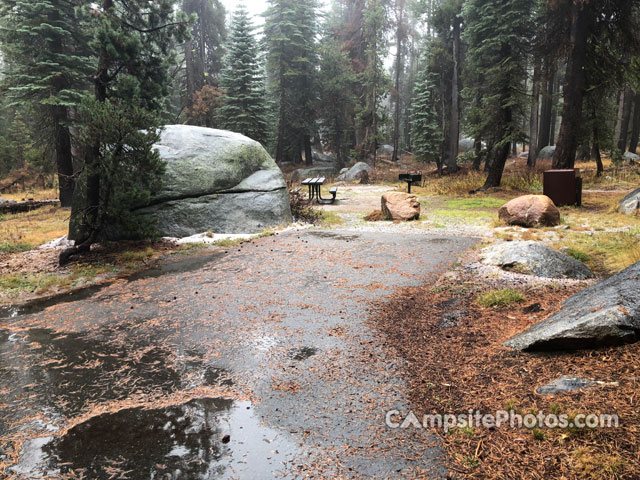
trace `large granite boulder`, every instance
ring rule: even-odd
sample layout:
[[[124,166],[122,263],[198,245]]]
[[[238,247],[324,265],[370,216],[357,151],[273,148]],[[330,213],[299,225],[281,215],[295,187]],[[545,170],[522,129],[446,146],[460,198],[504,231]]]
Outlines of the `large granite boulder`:
[[[336,172],[336,168],[332,166],[327,166],[319,163],[319,166],[297,169],[292,172],[290,178],[291,182],[295,183],[299,183],[307,178],[322,177],[330,177],[334,176]]]
[[[517,225],[525,227],[533,227],[538,225],[549,226],[554,226],[560,224],[560,212],[550,198],[544,195],[525,195],[511,200],[501,207],[498,213],[501,220],[510,225]]]
[[[314,164],[321,163],[326,164],[330,164],[332,165],[337,164],[337,159],[333,156],[325,154],[322,153],[314,150],[313,152],[312,150],[312,157]]]
[[[626,214],[632,214],[636,212],[640,209],[640,189],[636,189],[621,200],[619,206],[619,212]]]
[[[169,125],[164,128],[159,142],[155,147],[166,164],[161,189],[155,193],[147,205],[141,205],[134,209],[134,213],[154,220],[156,229],[164,236],[185,237],[208,231],[219,233],[257,233],[267,228],[285,225],[292,221],[287,187],[282,172],[264,148],[257,142],[237,133],[200,127],[181,125]],[[76,239],[73,223],[70,229],[70,239]]]
[[[505,270],[525,274],[549,278],[561,278],[584,279],[593,277],[591,270],[581,262],[563,253],[557,251],[538,242],[530,241],[515,241],[489,246],[482,251],[483,263],[500,267]]]
[[[384,144],[379,147],[377,151],[377,154],[382,155],[393,155],[394,151],[394,147],[390,145],[386,144]]]
[[[389,220],[400,220],[405,221],[418,219],[420,215],[420,204],[416,196],[414,195],[401,192],[389,192],[384,194],[381,199],[381,207],[383,218]]]
[[[365,180],[363,183],[367,183],[370,177],[373,172],[373,168],[365,162],[358,162],[346,172],[339,175],[337,179],[340,181],[353,182]]]
[[[538,155],[538,159],[547,160],[552,159],[554,155],[556,147],[554,146],[546,146],[539,151]]]
[[[466,153],[474,150],[475,148],[475,140],[472,138],[463,138],[459,140],[459,145],[458,147],[459,153]]]
[[[506,341],[505,345],[513,349],[529,351],[543,351],[591,348],[637,342],[640,338],[640,296],[638,292],[640,285],[640,262],[604,281],[594,285],[571,297],[562,304],[562,309],[554,315]]]
[[[623,155],[623,161],[630,164],[635,164],[640,163],[640,156],[632,152],[625,152]]]

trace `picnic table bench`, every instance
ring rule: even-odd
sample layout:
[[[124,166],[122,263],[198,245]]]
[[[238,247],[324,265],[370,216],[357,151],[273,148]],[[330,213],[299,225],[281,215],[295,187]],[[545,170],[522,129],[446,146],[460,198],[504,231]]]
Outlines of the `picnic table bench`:
[[[325,182],[325,177],[318,177],[316,178],[308,178],[301,182],[303,186],[304,185],[308,186],[309,190],[309,202],[313,201],[315,197],[318,203],[323,204],[332,204],[336,201],[337,187],[333,187],[329,190],[333,198],[327,199],[323,199],[321,195],[321,187]]]

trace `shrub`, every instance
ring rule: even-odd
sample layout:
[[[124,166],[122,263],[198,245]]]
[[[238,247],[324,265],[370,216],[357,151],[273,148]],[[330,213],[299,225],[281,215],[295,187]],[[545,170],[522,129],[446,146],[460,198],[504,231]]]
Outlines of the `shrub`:
[[[504,306],[525,301],[525,296],[520,292],[511,288],[504,288],[506,289],[494,290],[485,293],[478,296],[477,301],[481,306],[491,307]]]

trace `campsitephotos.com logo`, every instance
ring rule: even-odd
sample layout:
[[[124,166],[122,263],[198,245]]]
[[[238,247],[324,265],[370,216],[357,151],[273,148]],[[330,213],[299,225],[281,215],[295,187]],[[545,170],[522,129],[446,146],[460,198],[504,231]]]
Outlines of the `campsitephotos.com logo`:
[[[586,428],[590,429],[601,428],[618,428],[620,419],[614,414],[597,414],[581,413],[571,416],[567,414],[546,414],[541,411],[537,413],[519,414],[512,410],[501,410],[488,414],[484,414],[477,410],[471,409],[463,414],[425,414],[420,418],[411,411],[404,414],[398,410],[390,410],[386,412],[385,422],[388,427],[394,429],[421,428],[439,429],[445,432],[458,428],[524,428],[529,429],[538,428],[561,429]]]

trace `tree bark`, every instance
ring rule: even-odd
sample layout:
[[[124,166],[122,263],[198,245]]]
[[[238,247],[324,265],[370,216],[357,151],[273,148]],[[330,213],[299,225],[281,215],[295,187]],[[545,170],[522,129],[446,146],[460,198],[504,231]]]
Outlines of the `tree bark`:
[[[551,119],[551,123],[549,133],[549,145],[554,146],[556,143],[556,127],[558,116],[555,105],[556,94],[559,98],[561,89],[561,75],[556,71],[555,75],[554,80],[553,88],[554,92],[551,98],[552,106]]]
[[[586,81],[584,67],[586,58],[590,16],[589,4],[580,2],[572,2],[571,9],[571,23],[570,48],[564,87],[564,100],[561,126],[553,159],[553,167],[557,169],[570,169],[574,167],[576,151],[578,146],[579,133],[582,114],[582,105],[586,87]]]
[[[394,150],[392,156],[392,161],[397,162],[399,158],[400,121],[401,111],[401,75],[403,68],[403,64],[402,57],[403,53],[404,19],[404,0],[397,0],[398,9],[397,14],[397,21],[396,38],[397,46],[395,80],[395,107],[394,120],[393,143]]]
[[[553,61],[545,59],[545,80],[543,89],[539,86],[543,93],[542,98],[540,112],[537,148],[535,153],[537,153],[543,148],[550,145],[553,108],[553,101],[555,77],[555,66],[553,65]]]
[[[455,173],[458,169],[457,164],[457,160],[459,149],[459,81],[459,65],[460,43],[460,20],[456,15],[453,25],[453,66],[451,96],[450,129],[449,142],[449,152],[447,166],[448,173]]]
[[[622,112],[620,120],[620,129],[619,136],[617,139],[617,147],[621,154],[626,151],[628,136],[628,132],[633,100],[633,93],[630,88],[627,87],[624,92],[622,104]]]
[[[71,207],[74,193],[75,183],[71,137],[69,130],[69,121],[68,110],[65,106],[53,105],[48,108],[54,134],[54,147],[56,162],[57,173],[59,182],[59,194],[60,202],[62,207]],[[60,36],[54,35],[51,47],[52,52],[58,54],[63,54],[64,47]],[[58,76],[54,81],[54,87],[57,92],[61,91],[68,87],[68,81],[62,76]],[[60,14],[58,9],[52,9],[48,16],[54,26],[60,19]]]
[[[530,116],[530,129],[529,134],[530,144],[527,164],[530,168],[535,167],[538,153],[538,141],[539,117],[540,77],[540,60],[536,57],[532,82],[532,102]]]
[[[636,93],[634,96],[634,113],[632,121],[631,132],[630,136],[629,149],[630,152],[635,153],[637,148],[640,135],[640,93]]]
[[[311,137],[307,134],[306,133],[303,137],[303,143],[305,155],[305,159],[306,165],[310,166],[313,164],[312,149]]]

